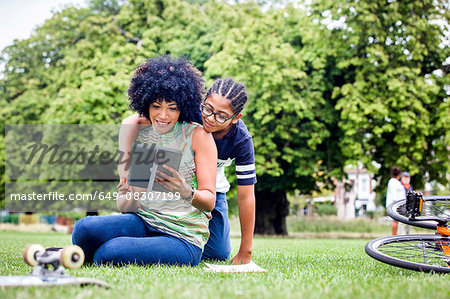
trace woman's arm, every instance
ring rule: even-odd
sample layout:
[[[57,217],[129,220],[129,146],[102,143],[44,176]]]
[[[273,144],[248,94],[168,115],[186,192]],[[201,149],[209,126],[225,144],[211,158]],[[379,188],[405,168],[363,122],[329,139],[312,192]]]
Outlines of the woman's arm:
[[[197,187],[192,197],[192,187],[187,184],[179,172],[167,165],[162,166],[173,174],[170,176],[163,172],[158,171],[155,180],[171,192],[179,192],[182,198],[191,198],[193,206],[202,211],[212,211],[215,205],[215,189],[217,169],[217,150],[211,133],[207,133],[202,127],[196,127],[192,137],[192,149],[194,152],[194,159],[196,166]],[[118,198],[117,206],[120,211],[132,212],[138,204],[134,198],[136,192],[145,192],[145,190],[131,190],[133,195],[133,200],[129,200],[122,193],[129,191],[129,186],[124,183],[125,179],[122,179],[118,186],[120,196]]]
[[[155,180],[165,187],[164,188],[170,192],[178,192],[182,198],[192,200],[192,205],[198,209],[204,211],[212,211],[215,205],[215,187],[217,171],[217,150],[211,134],[206,132],[202,127],[199,127],[194,129],[192,140],[192,148],[194,152],[194,157],[196,168],[197,187],[192,197],[192,187],[186,183],[184,179],[178,171],[167,165],[163,165],[164,168],[173,174],[170,176],[158,170]]]
[[[214,209],[216,198],[216,192],[217,158],[217,149],[211,133],[207,133],[202,127],[197,127],[193,134],[192,146],[195,154],[196,174],[198,186],[194,193],[194,197],[192,203],[197,209],[210,212]]]

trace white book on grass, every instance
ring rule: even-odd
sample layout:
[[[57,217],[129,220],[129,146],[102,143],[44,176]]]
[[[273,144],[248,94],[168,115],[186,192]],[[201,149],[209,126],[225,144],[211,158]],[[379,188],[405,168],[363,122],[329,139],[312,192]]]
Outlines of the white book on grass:
[[[251,262],[247,264],[235,265],[218,265],[206,263],[204,264],[208,267],[203,268],[207,272],[228,273],[252,273],[250,272],[266,273],[267,271],[254,263],[252,260]]]

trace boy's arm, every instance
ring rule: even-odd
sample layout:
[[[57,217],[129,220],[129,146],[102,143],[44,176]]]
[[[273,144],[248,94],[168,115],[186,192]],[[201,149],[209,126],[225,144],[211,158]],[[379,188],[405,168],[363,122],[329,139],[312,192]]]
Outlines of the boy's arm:
[[[128,176],[129,160],[133,142],[135,142],[140,127],[149,125],[151,123],[143,117],[140,117],[137,113],[123,120],[119,133],[119,151],[123,154],[118,164],[119,184],[117,185],[118,191],[118,197],[116,200],[116,205],[120,212],[134,212],[138,203],[134,200],[127,200],[127,192],[131,191],[130,187],[127,183]]]
[[[238,197],[238,201],[239,215],[241,230],[241,242],[239,250],[236,256],[232,260],[232,264],[246,264],[251,262],[252,254],[252,246],[253,236],[255,221],[255,204],[254,185],[237,185]]]
[[[124,154],[118,164],[118,171],[121,183],[124,179],[126,183],[126,181],[128,176],[129,158],[132,149],[132,145],[136,140],[137,135],[140,128],[150,125],[150,121],[145,118],[136,114],[123,119],[121,127],[119,133],[119,151]]]

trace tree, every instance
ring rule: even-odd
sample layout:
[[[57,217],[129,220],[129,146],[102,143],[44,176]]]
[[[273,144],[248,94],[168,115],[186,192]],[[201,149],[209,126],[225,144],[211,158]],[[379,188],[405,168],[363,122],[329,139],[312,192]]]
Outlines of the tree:
[[[266,234],[287,234],[285,219],[288,213],[289,204],[285,193],[297,190],[308,194],[318,189],[318,181],[327,182],[332,169],[339,165],[339,148],[333,156],[326,148],[333,142],[331,128],[338,126],[333,117],[333,106],[325,100],[329,80],[325,78],[327,65],[323,50],[315,46],[315,41],[320,35],[311,24],[311,20],[299,10],[292,7],[285,9],[271,10],[265,14],[248,19],[241,28],[235,28],[229,31],[222,49],[211,57],[205,64],[207,78],[230,76],[246,84],[250,100],[243,117],[253,137],[256,153],[256,166],[258,178],[256,189],[257,212],[256,217],[256,232]],[[343,171],[336,167],[335,172]]]
[[[446,176],[450,169],[449,158],[449,111],[448,93],[444,87],[449,84],[448,66],[444,63],[450,53],[450,48],[443,45],[449,41],[439,23],[448,24],[449,16],[448,1],[329,1],[314,1],[311,7],[313,16],[330,27],[333,37],[329,46],[337,50],[335,54],[336,68],[344,75],[342,84],[335,86],[332,97],[336,102],[336,108],[340,113],[339,127],[345,132],[340,145],[348,163],[356,165],[356,161],[362,161],[365,166],[382,177],[381,189],[386,185],[391,167],[397,165],[413,174],[413,185],[418,188],[423,187],[424,182],[434,180],[443,184],[448,184]]]
[[[41,27],[28,39],[16,42],[2,51],[1,58],[4,68],[0,82],[0,99],[2,106],[0,110],[0,129],[5,133],[5,123],[12,124],[21,124],[26,123],[31,124],[47,122],[43,117],[48,115],[44,112],[51,106],[56,92],[59,88],[58,79],[60,72],[57,66],[60,61],[64,59],[64,51],[83,37],[83,33],[77,30],[78,24],[92,13],[87,9],[79,9],[68,7],[56,14]],[[0,181],[0,192],[3,205],[5,176],[3,175]],[[0,167],[3,174],[5,173],[5,164],[3,153],[0,159]],[[3,134],[0,139],[2,145],[1,152],[5,153]]]

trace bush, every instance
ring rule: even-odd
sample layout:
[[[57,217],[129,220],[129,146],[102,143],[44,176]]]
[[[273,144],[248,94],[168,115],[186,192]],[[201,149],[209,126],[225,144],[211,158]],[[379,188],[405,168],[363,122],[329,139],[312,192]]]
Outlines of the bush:
[[[321,216],[324,215],[336,215],[337,213],[337,209],[335,208],[333,204],[328,204],[328,203],[326,204],[322,204],[316,207],[315,210],[317,214]]]
[[[287,217],[287,224],[288,232],[314,232],[318,233],[329,232],[341,232],[364,233],[390,233],[390,224],[379,223],[377,220],[358,218],[348,221],[339,220],[336,216],[314,216],[312,217]]]
[[[19,222],[19,214],[10,214],[1,217],[0,222],[7,223],[18,224]]]

